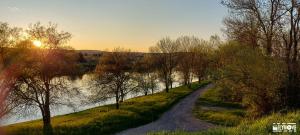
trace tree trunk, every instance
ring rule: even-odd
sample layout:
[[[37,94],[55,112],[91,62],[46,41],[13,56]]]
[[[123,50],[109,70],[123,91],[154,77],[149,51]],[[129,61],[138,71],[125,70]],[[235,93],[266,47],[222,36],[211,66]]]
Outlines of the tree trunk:
[[[44,134],[47,135],[52,135],[53,133],[53,131],[51,123],[51,119],[50,104],[50,92],[48,89],[45,94],[45,105],[44,103],[42,114],[43,112],[43,120],[44,128],[43,126],[44,132]]]
[[[167,89],[165,89],[168,94],[169,90],[169,79],[167,74],[165,74],[164,78],[165,84],[165,88]]]
[[[169,90],[169,83],[167,82],[165,82],[166,91],[168,94]],[[168,81],[167,79],[166,81]]]
[[[299,82],[297,81],[299,81],[298,77],[297,68],[298,67],[296,62],[292,61],[290,65],[288,71],[288,76],[287,91],[288,89],[287,93],[288,97],[287,95],[288,106],[293,108],[298,107],[300,106],[299,101],[298,103],[299,97],[298,86]]]
[[[170,87],[172,90],[173,86],[173,83],[171,79],[169,81]]]
[[[120,102],[123,102],[124,101],[125,95],[123,90],[119,90],[121,91],[121,98]]]
[[[266,43],[267,41],[266,46],[267,55],[271,56],[273,51],[272,46],[272,35],[269,37],[267,37],[267,40]]]
[[[44,128],[43,126],[44,134],[47,135],[52,135],[53,133],[51,123],[51,119],[50,104],[50,85],[49,87],[50,81],[46,79],[44,82],[45,88],[46,88],[45,95],[45,101],[44,105],[41,106],[43,106],[41,112],[42,110],[43,116],[43,122]]]
[[[117,92],[115,92],[116,100],[116,109],[119,109],[119,93]]]

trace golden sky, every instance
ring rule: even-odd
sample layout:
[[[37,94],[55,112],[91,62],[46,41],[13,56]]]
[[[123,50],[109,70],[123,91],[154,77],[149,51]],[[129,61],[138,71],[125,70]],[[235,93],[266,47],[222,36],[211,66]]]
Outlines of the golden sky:
[[[148,47],[155,45],[158,40],[167,36],[174,38],[184,35],[193,35],[207,40],[211,35],[217,34],[221,36],[222,21],[226,13],[226,9],[221,5],[219,0],[83,0],[0,0],[0,21],[9,23],[13,26],[22,27],[26,27],[31,23],[35,23],[39,21],[44,24],[50,22],[57,23],[60,29],[71,33],[73,37],[70,44],[73,48],[78,49],[101,50],[110,49],[117,47],[129,48],[134,51],[148,51]]]

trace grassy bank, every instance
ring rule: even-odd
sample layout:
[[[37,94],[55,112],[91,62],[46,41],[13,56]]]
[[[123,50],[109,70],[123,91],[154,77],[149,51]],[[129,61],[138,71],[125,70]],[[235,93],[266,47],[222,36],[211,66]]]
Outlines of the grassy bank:
[[[171,132],[164,132],[164,131],[156,133],[152,133],[151,135],[269,135],[273,134],[272,129],[273,123],[297,123],[297,127],[298,133],[283,133],[279,135],[299,134],[300,122],[300,111],[296,111],[285,114],[276,113],[254,120],[248,119],[245,115],[245,111],[240,104],[236,103],[226,102],[222,102],[218,97],[218,89],[212,88],[204,93],[198,100],[193,112],[195,116],[201,119],[215,124],[220,126],[219,128],[211,129],[207,131],[197,132],[193,132],[193,133],[181,131]]]
[[[226,126],[235,126],[239,124],[245,117],[245,111],[242,106],[238,103],[227,102],[223,102],[221,99],[220,100],[218,95],[219,93],[219,89],[217,88],[211,88],[203,93],[203,95],[199,98],[193,111],[194,115],[198,118],[217,125]]]
[[[191,89],[184,86],[172,89],[169,93],[163,92],[147,96],[138,97],[136,98],[130,99],[121,104],[120,109],[116,110],[114,105],[109,105],[98,107],[83,111],[66,115],[58,116],[52,118],[52,123],[54,134],[86,134],[93,134],[102,135],[111,134],[130,128],[136,127],[150,122],[158,119],[161,114],[167,110],[177,102],[181,99],[200,87],[201,87],[209,83],[204,81],[202,84],[193,84]],[[16,124],[11,125],[4,127],[5,132],[9,134],[28,134],[33,135],[42,134],[42,120],[33,121]]]
[[[276,113],[257,120],[254,120],[244,121],[239,125],[235,127],[226,127],[214,129],[208,130],[210,131],[197,132],[193,133],[183,132],[179,131],[170,133],[171,132],[165,132],[155,133],[151,135],[271,135],[276,133],[272,133],[272,124],[274,123],[281,122],[279,123],[288,122],[296,122],[297,124],[297,133],[277,133],[275,134],[282,135],[299,135],[300,121],[300,111],[295,111],[297,112],[291,112],[284,115]]]

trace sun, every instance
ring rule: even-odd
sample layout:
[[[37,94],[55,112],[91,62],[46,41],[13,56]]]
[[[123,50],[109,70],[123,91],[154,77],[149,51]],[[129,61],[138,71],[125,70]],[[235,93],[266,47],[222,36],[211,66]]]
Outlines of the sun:
[[[33,45],[37,47],[41,47],[42,46],[42,42],[38,40],[34,40],[33,43]]]

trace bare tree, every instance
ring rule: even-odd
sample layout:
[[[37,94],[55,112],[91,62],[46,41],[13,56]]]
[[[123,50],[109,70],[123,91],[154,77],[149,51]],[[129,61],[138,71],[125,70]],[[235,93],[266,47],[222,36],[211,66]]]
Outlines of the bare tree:
[[[95,71],[96,75],[96,81],[95,83],[98,88],[93,90],[92,100],[95,102],[101,101],[109,98],[114,97],[116,101],[116,108],[119,109],[119,105],[124,99],[127,93],[133,88],[133,84],[131,79],[132,75],[132,68],[134,64],[133,61],[133,57],[132,53],[128,50],[121,48],[117,48],[112,51],[114,52],[105,53],[100,59]]]
[[[22,29],[18,28],[12,28],[6,23],[4,23],[0,22],[0,70],[6,66],[8,65],[7,57],[7,53],[8,53],[10,48],[11,48],[15,45],[19,38],[20,30]]]
[[[212,47],[209,42],[202,40],[195,46],[194,45],[193,51],[195,55],[194,65],[193,66],[193,70],[192,70],[194,75],[198,78],[198,82],[200,83],[204,78],[206,76],[207,70],[209,66],[210,62],[210,55],[212,52]]]
[[[177,68],[183,80],[184,85],[190,86],[193,79],[193,68],[195,65],[196,55],[194,51],[194,49],[200,42],[201,41],[197,38],[195,37],[183,36],[179,38],[176,41],[180,48],[180,59]]]
[[[227,28],[223,30],[226,34],[228,39],[230,40],[234,40],[244,44],[248,46],[250,46],[254,48],[258,48],[259,46],[259,37],[262,35],[260,35],[258,26],[254,20],[250,17],[246,20],[244,20],[234,17],[229,17],[224,19],[224,23],[226,27]]]
[[[69,78],[63,77],[68,75],[74,70],[75,66],[75,60],[72,51],[64,49],[63,45],[71,38],[70,34],[66,32],[57,32],[57,25],[50,24],[47,26],[43,26],[39,23],[35,23],[37,24],[32,25],[27,32],[32,40],[38,40],[43,43],[42,48],[34,49],[29,49],[23,52],[24,61],[20,61],[20,67],[17,73],[18,77],[12,88],[11,96],[19,99],[17,103],[20,106],[24,106],[21,108],[32,107],[38,107],[40,110],[43,117],[43,121],[45,134],[52,134],[51,119],[51,115],[50,106],[66,104],[60,100],[66,94],[77,94],[78,91],[74,91],[74,89],[70,89],[66,80]]]
[[[281,24],[282,31],[281,32],[284,46],[285,50],[285,59],[287,66],[288,76],[288,80],[286,84],[287,85],[285,91],[286,92],[282,95],[286,95],[284,100],[288,106],[293,107],[300,107],[299,99],[300,97],[300,93],[299,91],[300,87],[300,83],[299,63],[300,57],[299,53],[300,49],[299,45],[300,39],[300,2],[296,0],[286,0],[284,4],[286,5],[284,5],[286,9],[285,10],[287,13],[284,20],[289,20]]]
[[[166,92],[168,92],[170,87],[170,85],[172,89],[172,85],[174,78],[173,79],[174,76],[173,75],[178,62],[178,55],[179,49],[178,44],[177,44],[169,38],[164,38],[158,42],[156,46],[150,48],[150,52],[153,53],[154,53],[153,58],[154,58],[157,65],[157,68],[158,74],[163,83],[165,84]]]
[[[151,91],[152,95],[154,92],[156,88],[157,90],[158,85],[157,84],[158,79],[157,75],[155,71],[155,64],[151,56],[153,54],[144,54],[143,58],[137,61],[139,62],[136,63],[135,70],[136,74],[135,72],[134,80],[137,82],[138,86],[137,85],[138,90],[140,90],[144,92],[144,95],[149,95],[147,94]]]
[[[0,73],[1,71],[0,78],[0,118],[1,118],[10,112],[15,106],[9,102],[14,101],[9,98],[8,98],[11,88],[14,83],[16,74],[14,74],[14,70],[16,69],[16,66],[8,66],[8,55],[9,49],[15,45],[15,38],[17,38],[18,32],[17,28],[10,28],[8,24],[0,22]]]
[[[246,0],[248,1],[240,0],[224,0],[223,3],[225,5],[230,9],[231,16],[235,17],[229,17],[225,22],[228,31],[230,31],[235,27],[240,27],[236,24],[241,24],[247,28],[252,28],[250,33],[257,33],[253,43],[256,42],[259,46],[264,48],[269,56],[275,56],[283,59],[286,63],[288,78],[285,83],[286,84],[285,89],[282,94],[284,97],[283,102],[289,107],[293,107],[300,106],[299,101],[300,94],[299,90],[299,86],[300,79],[299,74],[299,42],[300,28],[299,30],[300,19],[299,8],[300,2],[296,0]],[[229,36],[236,35],[242,35],[245,31],[232,30],[235,32],[230,32]],[[253,34],[247,35],[249,36]]]
[[[266,49],[267,54],[271,55],[273,51],[274,42],[274,38],[280,29],[280,21],[285,13],[282,9],[283,9],[283,4],[284,0],[223,0],[221,3],[228,7],[231,11],[232,16],[227,18],[225,22],[228,27],[230,31],[232,25],[237,26],[236,24],[245,26],[246,23],[246,31],[250,31],[249,36],[255,36],[253,37],[246,37],[248,38],[260,39],[261,42],[256,43],[262,43],[262,47]],[[257,32],[261,34],[255,34],[254,32]],[[241,33],[245,30],[241,29]],[[256,41],[251,41],[254,42]]]
[[[13,109],[19,105],[15,103],[19,100],[19,99],[15,97],[10,94],[12,88],[15,83],[17,77],[16,70],[18,70],[18,68],[16,65],[14,66],[9,67],[2,71],[1,75],[0,76],[0,119],[4,117],[6,115],[12,112]]]

